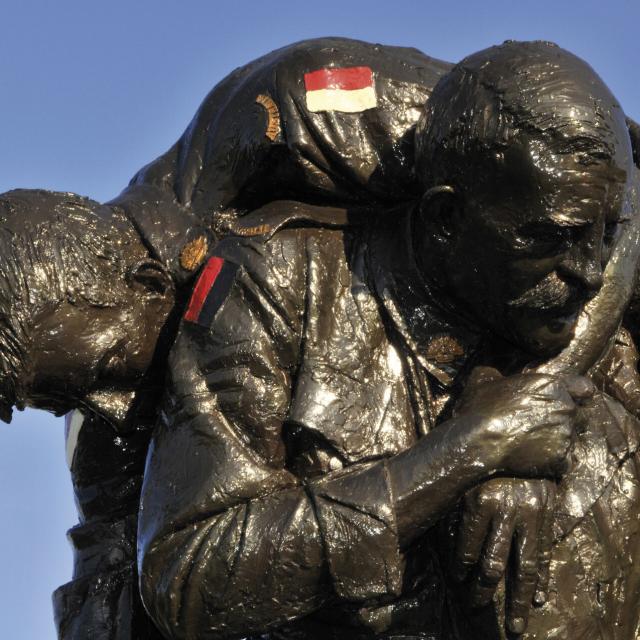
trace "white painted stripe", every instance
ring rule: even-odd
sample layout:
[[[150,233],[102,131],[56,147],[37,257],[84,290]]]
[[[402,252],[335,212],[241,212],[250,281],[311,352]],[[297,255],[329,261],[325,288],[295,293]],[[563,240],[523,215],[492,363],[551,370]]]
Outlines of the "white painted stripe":
[[[76,409],[70,415],[66,432],[66,459],[69,469],[71,469],[78,441],[79,435],[85,416],[80,410]]]
[[[352,113],[360,112],[377,106],[377,100],[374,87],[367,87],[360,89],[349,90],[337,89],[322,89],[311,91],[307,91],[306,96],[307,109],[311,112],[330,111],[336,111]]]

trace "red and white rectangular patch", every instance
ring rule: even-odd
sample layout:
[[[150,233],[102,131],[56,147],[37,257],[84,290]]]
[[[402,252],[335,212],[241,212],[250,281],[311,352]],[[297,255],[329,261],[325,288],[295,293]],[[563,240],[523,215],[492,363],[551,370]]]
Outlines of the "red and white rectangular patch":
[[[307,108],[310,112],[335,111],[354,113],[377,107],[377,102],[373,74],[371,67],[361,66],[359,67],[335,68],[327,68],[309,72],[304,75]]]

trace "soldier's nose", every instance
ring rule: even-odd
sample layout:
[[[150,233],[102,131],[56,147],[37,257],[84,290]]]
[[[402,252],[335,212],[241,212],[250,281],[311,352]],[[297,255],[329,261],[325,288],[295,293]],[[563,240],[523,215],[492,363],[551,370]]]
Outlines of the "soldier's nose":
[[[599,291],[603,283],[603,272],[599,262],[592,260],[588,260],[578,261],[569,259],[561,263],[558,268],[558,274],[566,280],[577,284],[587,292],[590,299]]]

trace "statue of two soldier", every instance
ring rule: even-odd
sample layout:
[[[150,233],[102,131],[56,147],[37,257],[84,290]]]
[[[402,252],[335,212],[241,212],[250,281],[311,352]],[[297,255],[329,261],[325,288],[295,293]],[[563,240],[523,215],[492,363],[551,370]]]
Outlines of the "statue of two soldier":
[[[637,638],[640,582],[638,373],[632,288],[638,254],[635,129],[602,81],[585,62],[549,43],[507,43],[470,56],[454,67],[414,51],[332,38],[295,44],[237,70],[212,91],[178,144],[139,173],[123,193],[105,206],[67,194],[17,191],[2,196],[2,417],[25,404],[71,414],[67,439],[82,523],[70,533],[76,549],[74,580],[55,594],[61,638],[237,638],[267,634],[271,638],[576,638]]]

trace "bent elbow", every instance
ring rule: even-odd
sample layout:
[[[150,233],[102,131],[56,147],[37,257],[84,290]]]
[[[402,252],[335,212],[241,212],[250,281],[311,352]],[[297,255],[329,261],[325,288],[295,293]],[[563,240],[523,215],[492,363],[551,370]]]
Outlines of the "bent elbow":
[[[233,600],[221,599],[221,591],[215,586],[224,584],[228,576],[209,564],[202,566],[202,556],[208,556],[207,550],[203,551],[201,537],[204,533],[200,532],[188,540],[179,540],[180,534],[174,534],[139,550],[139,582],[141,598],[147,612],[157,627],[168,640],[231,640],[245,637],[247,629],[243,616],[237,617],[229,614],[234,609]]]
[[[168,571],[167,565],[162,563],[162,551],[150,549],[139,554],[139,586],[141,598],[145,609],[155,624],[165,637],[171,640],[186,640],[188,632],[182,620],[180,601],[185,586],[180,576]]]

